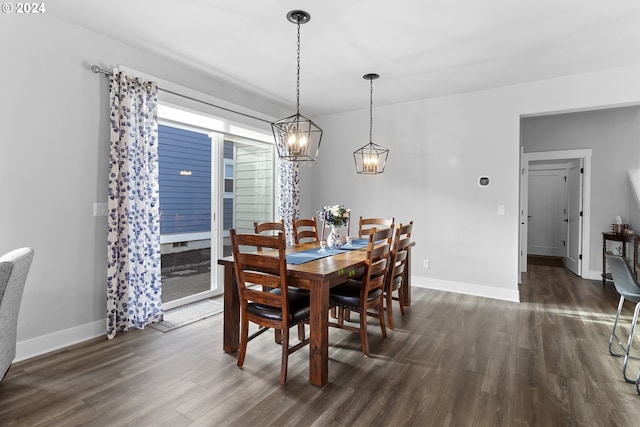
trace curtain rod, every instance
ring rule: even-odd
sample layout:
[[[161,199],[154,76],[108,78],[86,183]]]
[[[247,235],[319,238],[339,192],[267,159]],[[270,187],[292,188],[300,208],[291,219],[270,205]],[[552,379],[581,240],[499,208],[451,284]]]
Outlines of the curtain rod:
[[[182,94],[173,91],[158,87],[158,89],[164,92],[184,98],[193,101],[207,105],[216,108],[257,120],[267,123],[271,124],[273,122],[241,112],[237,111],[221,106],[205,101]],[[98,74],[98,73],[103,74],[107,76],[111,76],[112,72],[102,69],[97,65],[92,65],[90,68],[92,72]]]

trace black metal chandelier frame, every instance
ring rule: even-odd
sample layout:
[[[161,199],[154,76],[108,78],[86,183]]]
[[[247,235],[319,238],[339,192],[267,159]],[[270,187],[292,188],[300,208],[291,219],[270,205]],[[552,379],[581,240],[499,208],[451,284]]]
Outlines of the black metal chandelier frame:
[[[373,80],[378,79],[380,76],[374,73],[364,74],[363,78],[370,81],[370,106],[369,139],[369,143],[353,152],[356,169],[357,174],[368,174],[373,175],[383,173],[385,168],[389,152],[389,149],[374,143],[372,138],[373,122]]]
[[[309,22],[310,16],[307,12],[299,10],[292,10],[287,15],[287,20],[297,25],[297,69],[296,92],[296,114],[277,121],[271,124],[278,154],[281,159],[292,161],[313,161],[317,160],[323,131],[310,119],[300,114],[300,25]]]

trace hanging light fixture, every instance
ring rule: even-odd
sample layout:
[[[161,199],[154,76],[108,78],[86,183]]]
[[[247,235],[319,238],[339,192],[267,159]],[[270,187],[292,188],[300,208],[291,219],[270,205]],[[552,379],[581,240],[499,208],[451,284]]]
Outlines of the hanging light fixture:
[[[297,82],[296,87],[297,97],[296,114],[272,123],[272,129],[274,136],[279,157],[286,160],[297,161],[315,161],[317,158],[321,139],[323,131],[311,120],[301,115],[299,111],[300,101],[300,25],[310,21],[310,16],[307,12],[299,10],[292,10],[287,15],[287,19],[291,22],[297,25]]]
[[[379,145],[373,143],[372,139],[373,117],[372,111],[373,99],[373,80],[380,78],[378,74],[371,73],[363,75],[363,79],[370,80],[370,128],[369,143],[355,151],[354,152],[354,156],[357,174],[376,174],[383,173],[388,155],[389,150]]]

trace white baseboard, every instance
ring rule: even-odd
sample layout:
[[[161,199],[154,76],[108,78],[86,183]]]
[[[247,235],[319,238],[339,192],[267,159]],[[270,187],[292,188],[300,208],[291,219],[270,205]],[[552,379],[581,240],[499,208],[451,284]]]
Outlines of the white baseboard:
[[[474,284],[442,280],[422,277],[411,276],[411,286],[418,287],[470,295],[490,298],[515,302],[520,302],[519,297],[519,292],[516,285],[516,289],[506,289]]]
[[[56,350],[84,341],[98,337],[106,334],[106,319],[71,328],[35,338],[17,342],[16,347],[16,355],[14,363],[47,353]]]
[[[596,271],[590,270],[585,272],[583,270],[582,278],[590,280],[597,280],[601,281],[602,279],[602,271]]]

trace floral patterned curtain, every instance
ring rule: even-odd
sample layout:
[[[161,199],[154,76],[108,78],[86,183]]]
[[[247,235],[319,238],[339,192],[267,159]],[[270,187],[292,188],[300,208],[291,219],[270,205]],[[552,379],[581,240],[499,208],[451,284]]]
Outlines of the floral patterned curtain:
[[[277,217],[284,220],[286,238],[288,246],[294,244],[292,224],[292,219],[299,217],[300,208],[299,187],[299,162],[279,160],[278,169],[278,192]]]
[[[141,82],[115,70],[110,78],[110,116],[111,132],[108,212],[107,315],[107,336],[112,339],[118,331],[125,331],[131,328],[143,328],[147,324],[162,320],[159,209],[158,160],[157,87],[155,83]]]

